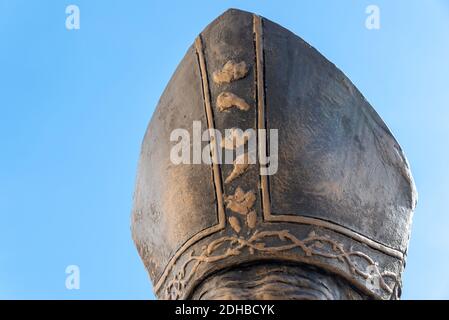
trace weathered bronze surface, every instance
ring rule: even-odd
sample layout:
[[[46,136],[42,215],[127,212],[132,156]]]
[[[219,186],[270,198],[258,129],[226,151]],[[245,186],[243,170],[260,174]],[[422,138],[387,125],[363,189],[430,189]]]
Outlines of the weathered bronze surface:
[[[277,24],[253,14],[231,9],[212,22],[199,36],[178,67],[161,98],[144,138],[138,171],[132,219],[132,234],[140,255],[152,279],[156,295],[162,299],[233,299],[396,299],[400,297],[401,279],[410,233],[412,215],[416,202],[416,192],[407,161],[399,145],[379,116],[345,75],[306,42]],[[238,163],[230,164],[173,164],[170,160],[170,134],[174,129],[183,128],[192,133],[193,121],[200,121],[203,128],[217,128],[220,132],[230,128],[279,129],[278,172],[270,176],[260,174],[261,164]],[[265,136],[258,135],[258,147],[267,142]],[[227,148],[226,142],[212,151],[211,158],[215,158],[219,147]]]

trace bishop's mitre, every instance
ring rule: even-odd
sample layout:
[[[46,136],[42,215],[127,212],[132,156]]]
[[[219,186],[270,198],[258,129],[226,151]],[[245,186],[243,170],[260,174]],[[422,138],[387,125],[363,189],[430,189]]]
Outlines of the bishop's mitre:
[[[346,279],[352,285],[373,298],[394,299],[399,297],[416,195],[414,184],[407,161],[399,145],[380,117],[346,76],[311,46],[284,28],[264,18],[232,8],[216,19],[200,34],[179,65],[161,97],[143,140],[138,171],[132,218],[132,234],[139,253],[153,282],[156,295],[163,299],[188,299],[199,284],[215,272],[243,264],[271,261],[312,265]],[[256,162],[248,165],[215,161],[198,164],[173,163],[171,156],[174,143],[170,138],[173,130],[180,129],[192,134],[195,121],[205,129],[214,129],[220,132],[230,128],[255,129],[257,143]],[[277,168],[274,174],[267,173],[267,165],[260,160],[266,156],[277,157]],[[214,160],[222,146],[211,131],[210,159]],[[268,132],[277,128],[276,141]],[[274,141],[276,148],[269,148]]]

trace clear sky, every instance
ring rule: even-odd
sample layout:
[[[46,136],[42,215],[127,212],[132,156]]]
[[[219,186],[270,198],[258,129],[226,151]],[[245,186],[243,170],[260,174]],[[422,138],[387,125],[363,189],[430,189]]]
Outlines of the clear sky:
[[[419,203],[416,211],[404,282],[404,299],[449,298],[449,218],[447,204],[449,197],[449,0],[365,0],[325,1],[209,0],[205,1],[45,0],[0,0],[0,298],[45,298],[84,299],[99,298],[153,299],[151,285],[131,240],[129,224],[135,175],[141,140],[159,98],[171,75],[198,33],[210,22],[229,7],[253,11],[283,25],[307,41],[343,70],[371,103],[391,129],[408,156],[419,193]],[[80,7],[80,29],[68,31],[65,26],[66,8],[70,3]],[[366,6],[376,4],[380,10],[380,30],[368,30],[365,26]],[[79,290],[67,290],[65,267],[78,264],[81,274]]]

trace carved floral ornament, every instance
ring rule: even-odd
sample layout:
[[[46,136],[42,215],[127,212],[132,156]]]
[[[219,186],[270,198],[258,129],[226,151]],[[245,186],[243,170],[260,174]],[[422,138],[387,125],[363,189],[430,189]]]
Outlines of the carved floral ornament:
[[[304,239],[299,239],[288,230],[277,230],[263,231],[255,230],[248,236],[242,236],[237,232],[233,235],[221,237],[205,245],[197,255],[192,249],[180,268],[165,287],[164,298],[170,300],[174,300],[182,298],[188,283],[192,280],[193,276],[202,264],[215,263],[233,257],[244,255],[253,255],[257,253],[273,254],[291,251],[297,249],[301,250],[306,257],[319,257],[336,261],[349,270],[352,276],[362,278],[368,283],[378,286],[378,289],[392,296],[399,281],[395,273],[381,270],[377,263],[365,253],[346,249],[343,245],[326,234],[320,235],[313,231]],[[277,244],[272,244],[274,239]]]

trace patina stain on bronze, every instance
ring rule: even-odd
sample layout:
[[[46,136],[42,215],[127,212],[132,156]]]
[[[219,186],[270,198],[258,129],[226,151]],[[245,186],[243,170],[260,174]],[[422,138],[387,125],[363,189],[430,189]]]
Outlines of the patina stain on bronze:
[[[161,299],[399,299],[401,291],[401,275],[404,268],[413,212],[417,195],[407,161],[399,145],[383,121],[347,77],[317,51],[293,33],[266,19],[247,12],[231,9],[212,22],[198,37],[180,64],[162,96],[144,137],[138,171],[132,218],[132,232],[136,246],[153,282],[156,295]],[[204,128],[216,129],[222,132],[229,128],[252,129],[278,129],[278,172],[272,175],[261,175],[263,150],[269,154],[267,136],[258,133],[256,163],[248,161],[249,153],[243,156],[244,163],[175,165],[170,161],[170,131],[179,128],[192,132],[193,121],[200,121]],[[211,158],[216,160],[218,148],[235,148],[237,143],[246,144],[245,136],[219,145],[213,132],[210,137],[215,144],[211,151]]]

